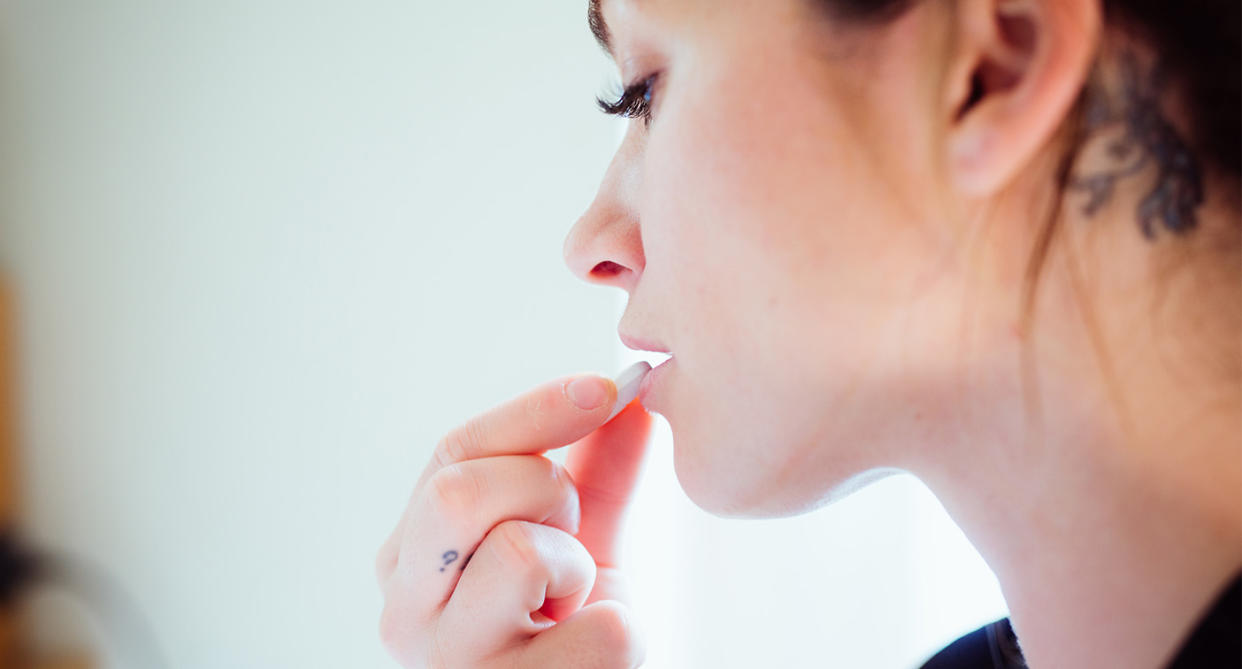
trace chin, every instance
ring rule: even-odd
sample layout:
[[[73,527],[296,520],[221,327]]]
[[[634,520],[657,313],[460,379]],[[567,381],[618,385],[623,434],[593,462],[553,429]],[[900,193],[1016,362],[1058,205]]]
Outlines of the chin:
[[[806,505],[789,496],[789,487],[783,487],[773,479],[777,472],[757,469],[747,457],[733,458],[726,455],[732,453],[752,453],[763,446],[754,444],[724,443],[718,440],[697,441],[686,435],[680,435],[673,429],[674,466],[679,485],[693,503],[701,509],[717,517],[747,519],[780,517],[796,515],[806,509]]]
[[[696,441],[694,436],[679,433],[674,426],[673,433],[674,466],[679,485],[693,503],[706,512],[721,518],[752,519],[789,517],[806,513],[841,500],[874,482],[903,471],[897,468],[881,467],[861,469],[846,467],[834,470],[809,467],[804,463],[773,461],[757,466],[753,457],[734,457],[729,454],[750,454],[768,452],[769,444],[732,442],[718,440]]]

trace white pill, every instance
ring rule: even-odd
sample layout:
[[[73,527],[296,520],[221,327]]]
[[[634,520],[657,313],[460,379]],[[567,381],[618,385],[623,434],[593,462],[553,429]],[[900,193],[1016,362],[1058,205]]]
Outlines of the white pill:
[[[618,395],[616,403],[606,422],[614,417],[630,404],[637,395],[642,379],[653,369],[647,361],[640,361],[624,369],[616,376],[614,380],[618,390]]]

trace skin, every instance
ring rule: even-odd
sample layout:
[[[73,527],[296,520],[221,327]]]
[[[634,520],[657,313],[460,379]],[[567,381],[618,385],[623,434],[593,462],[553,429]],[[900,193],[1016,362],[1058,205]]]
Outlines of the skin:
[[[376,575],[385,603],[379,622],[379,635],[389,653],[405,668],[630,668],[640,666],[645,654],[639,631],[629,618],[627,589],[620,563],[619,535],[649,441],[652,417],[635,401],[604,425],[618,394],[615,384],[605,377],[566,377],[542,384],[450,430],[437,443],[396,526],[376,556]],[[584,407],[569,390],[579,381],[597,386]],[[572,443],[565,467],[543,456],[542,452]]]
[[[640,632],[627,618],[617,536],[646,448],[651,410],[665,416],[672,430],[677,477],[690,499],[709,512],[728,517],[774,517],[808,512],[896,470],[914,473],[931,488],[997,574],[1026,658],[1032,667],[1159,667],[1166,663],[1217,591],[1242,567],[1242,314],[1238,311],[1242,264],[1237,179],[1203,169],[1203,199],[1180,235],[1155,223],[1149,237],[1140,225],[1140,207],[1169,173],[1169,140],[1138,174],[1127,176],[1106,147],[1125,127],[1094,127],[1073,170],[1084,185],[1067,193],[1064,214],[1047,251],[1029,322],[1021,317],[1027,266],[1049,208],[1060,202],[1053,181],[1075,99],[1088,86],[1111,100],[1125,100],[1124,52],[1150,65],[1151,51],[1103,23],[1099,3],[1068,0],[922,2],[883,28],[854,29],[815,13],[804,0],[603,0],[614,60],[625,85],[657,73],[651,123],[633,119],[594,200],[565,240],[565,261],[580,278],[630,295],[619,331],[666,345],[674,358],[650,394],[601,429],[616,389],[602,407],[582,413],[567,402],[563,378],[488,412],[445,435],[376,563],[386,602],[380,636],[404,666],[636,666],[642,657]],[[1170,85],[1159,117],[1184,134],[1187,123]],[[571,443],[564,477],[540,452]],[[448,550],[473,558],[462,568],[440,570]],[[1108,181],[1109,196],[1085,209]]]
[[[804,512],[848,493],[861,481],[896,469],[912,472],[932,488],[998,574],[1028,660],[1036,667],[1157,666],[1226,578],[1242,564],[1238,349],[1238,208],[1225,177],[1211,181],[1192,236],[1145,238],[1135,218],[1153,176],[1118,181],[1110,201],[1088,218],[1075,192],[1042,272],[1032,330],[1021,330],[1022,279],[1052,193],[1060,129],[1099,55],[1107,84],[1120,92],[1113,54],[1140,47],[1103,27],[1098,4],[1077,2],[923,2],[885,29],[854,30],[810,17],[802,2],[738,2],[605,0],[603,9],[623,83],[658,73],[650,126],[634,119],[593,203],[565,240],[566,262],[584,280],[627,290],[630,299],[619,329],[666,344],[675,362],[645,405],[671,424],[678,480],[697,505],[722,516],[777,516]],[[1027,415],[1022,362],[1024,347],[1037,375],[1042,431]],[[1113,163],[1090,142],[1075,172],[1100,175]],[[976,72],[988,81],[981,100],[958,116]],[[1034,36],[1026,44],[995,29],[1002,19]],[[1097,343],[1107,352],[1120,397],[1102,369]]]

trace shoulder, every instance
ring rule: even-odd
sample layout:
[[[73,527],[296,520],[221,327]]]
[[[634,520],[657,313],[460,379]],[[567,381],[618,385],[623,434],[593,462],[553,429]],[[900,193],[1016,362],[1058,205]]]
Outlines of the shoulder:
[[[922,669],[1027,669],[1026,664],[1009,621],[1006,617],[983,626],[959,638],[936,654],[922,665]]]
[[[1226,583],[1214,601],[1207,607],[1194,628],[1183,642],[1167,669],[1236,669],[1242,666],[1242,572],[1238,572],[1230,582]],[[1008,618],[1002,618],[962,636],[930,658],[920,669],[1028,669]]]
[[[1203,669],[1219,667],[1233,669],[1242,666],[1242,571],[1225,585],[1216,599],[1204,613],[1181,647],[1168,669]]]

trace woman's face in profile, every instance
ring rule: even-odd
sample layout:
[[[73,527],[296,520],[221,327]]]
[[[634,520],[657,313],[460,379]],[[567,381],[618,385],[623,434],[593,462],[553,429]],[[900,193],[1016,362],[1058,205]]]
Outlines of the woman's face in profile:
[[[652,78],[650,122],[634,117],[594,200],[566,239],[566,260],[575,273],[593,282],[621,287],[630,294],[619,332],[664,345],[674,358],[643,403],[667,419],[673,432],[677,475],[688,495],[704,509],[725,516],[787,515],[827,501],[882,467],[905,466],[919,449],[932,449],[948,426],[958,377],[963,309],[984,304],[989,296],[967,291],[968,281],[942,176],[939,110],[948,108],[934,62],[937,9],[923,2],[888,27],[851,33],[833,27],[809,0],[734,1],[698,0],[603,0],[602,12],[623,86]],[[973,332],[972,352],[977,358],[1008,325]]]

